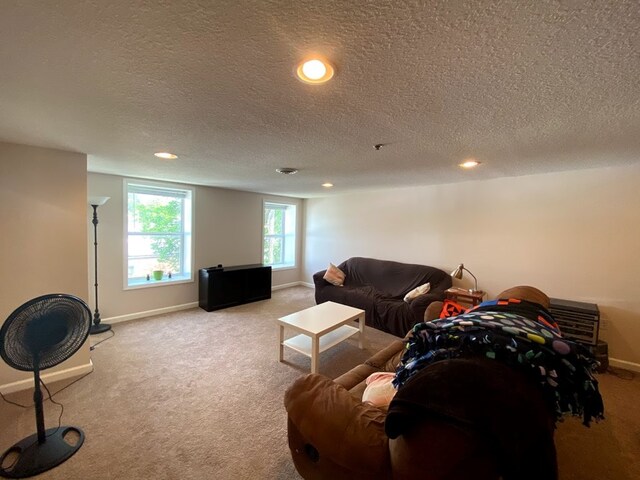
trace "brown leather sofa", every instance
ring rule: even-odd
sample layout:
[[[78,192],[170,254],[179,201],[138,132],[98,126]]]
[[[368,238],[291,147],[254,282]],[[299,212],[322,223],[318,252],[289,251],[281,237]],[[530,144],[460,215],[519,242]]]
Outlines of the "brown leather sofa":
[[[447,408],[451,412],[473,412],[477,421],[473,424],[452,423],[448,415],[424,414],[402,419],[403,427],[395,439],[385,433],[386,409],[361,402],[366,377],[377,371],[395,372],[404,350],[404,341],[396,340],[362,364],[334,380],[318,374],[311,374],[300,378],[287,390],[284,401],[288,416],[288,437],[292,458],[298,472],[306,479],[411,479],[538,480],[557,478],[555,447],[553,440],[554,420],[538,388],[527,379],[510,368],[490,360],[450,360],[438,362],[422,371],[412,384],[414,389],[446,392]],[[517,287],[501,293],[500,297],[528,298],[542,304],[549,299],[543,293],[530,287]],[[425,321],[436,319],[441,304],[435,303],[425,313]],[[397,399],[405,389],[399,389]]]
[[[323,279],[326,269],[313,274],[316,304],[332,301],[365,310],[366,325],[402,337],[417,323],[422,321],[426,309],[431,302],[445,300],[445,291],[453,284],[449,274],[435,267],[360,257],[352,257],[337,266],[345,273],[344,286],[335,286]],[[408,292],[424,283],[430,283],[430,290],[407,303],[403,299]]]

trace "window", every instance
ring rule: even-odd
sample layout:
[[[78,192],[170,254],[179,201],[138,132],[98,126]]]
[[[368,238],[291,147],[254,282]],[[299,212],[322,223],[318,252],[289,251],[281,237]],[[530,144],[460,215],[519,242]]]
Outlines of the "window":
[[[263,264],[270,265],[275,268],[294,267],[296,262],[295,258],[296,230],[296,205],[291,204],[264,202],[263,250]]]
[[[192,204],[193,190],[189,189],[138,181],[125,181],[127,198],[126,279],[126,287],[137,287],[179,282],[192,281]]]

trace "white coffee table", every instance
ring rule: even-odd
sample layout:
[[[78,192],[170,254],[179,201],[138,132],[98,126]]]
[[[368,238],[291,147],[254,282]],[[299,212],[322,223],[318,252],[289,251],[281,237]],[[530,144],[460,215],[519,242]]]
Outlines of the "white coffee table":
[[[318,373],[318,358],[320,353],[334,346],[353,335],[359,332],[359,348],[364,348],[365,336],[364,332],[365,320],[365,311],[360,309],[329,301],[277,319],[278,331],[278,359],[282,363],[285,346],[311,358],[311,373]],[[284,340],[284,327],[299,331],[300,335]],[[356,320],[359,324],[359,329],[347,324]]]

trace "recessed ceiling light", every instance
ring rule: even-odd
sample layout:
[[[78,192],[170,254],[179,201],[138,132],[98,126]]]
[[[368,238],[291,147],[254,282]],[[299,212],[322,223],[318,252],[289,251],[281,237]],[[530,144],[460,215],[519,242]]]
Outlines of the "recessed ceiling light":
[[[322,84],[327,82],[334,76],[334,70],[331,64],[326,61],[317,58],[313,58],[300,63],[297,67],[296,72],[298,79],[305,83],[312,84]]]
[[[158,152],[153,154],[158,158],[167,159],[177,159],[178,157],[177,155],[167,152]]]
[[[322,187],[326,188],[330,188],[334,186],[332,183],[330,183],[326,182],[328,183],[324,183],[323,182]]]
[[[293,168],[284,167],[282,168],[278,168],[277,167],[276,172],[287,175],[292,175],[297,173],[298,171],[297,169]]]
[[[458,165],[461,167],[467,169],[473,168],[481,164],[477,161],[472,159],[469,159]]]

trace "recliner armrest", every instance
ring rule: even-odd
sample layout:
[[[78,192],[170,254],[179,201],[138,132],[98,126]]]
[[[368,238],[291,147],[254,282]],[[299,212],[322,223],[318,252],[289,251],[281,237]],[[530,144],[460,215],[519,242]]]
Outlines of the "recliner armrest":
[[[391,372],[395,372],[401,357],[405,350],[405,342],[402,340],[395,340],[387,346],[375,354],[365,362],[368,365],[374,367],[376,371]]]
[[[380,370],[367,363],[360,364],[333,380],[336,384],[340,385],[349,391],[362,382],[366,380],[368,376]]]
[[[443,301],[435,301],[430,304],[425,311],[424,316],[424,321],[429,322],[438,319],[442,310],[443,305]]]
[[[354,472],[363,478],[370,474],[372,478],[379,478],[381,472],[389,472],[389,462],[388,439],[384,430],[386,414],[383,410],[363,403],[352,397],[345,388],[326,377],[318,374],[309,374],[296,380],[285,393],[284,404],[290,420],[307,444],[311,445],[318,455],[316,462],[328,460]]]
[[[362,364],[358,365],[342,375],[336,378],[333,382],[342,386],[347,390],[351,390],[360,383],[366,380],[368,376],[376,372],[395,372],[399,362],[401,355],[404,351],[405,347],[404,343],[400,340],[396,340],[377,352]]]

